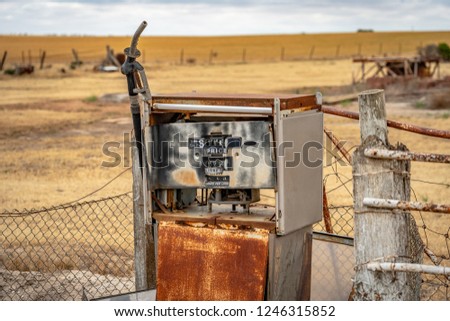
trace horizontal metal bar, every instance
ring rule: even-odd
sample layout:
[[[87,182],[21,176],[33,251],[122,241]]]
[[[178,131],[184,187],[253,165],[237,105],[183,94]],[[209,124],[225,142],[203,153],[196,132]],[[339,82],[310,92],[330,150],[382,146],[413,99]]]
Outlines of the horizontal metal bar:
[[[313,231],[313,239],[316,240],[328,242],[337,243],[350,246],[354,246],[354,239],[350,237],[335,234],[327,233],[323,232]]]
[[[446,139],[450,139],[450,131],[436,129],[423,127],[411,124],[403,123],[387,119],[387,126],[398,129],[423,135],[442,138]],[[358,120],[359,118],[359,113],[337,108],[329,106],[325,106],[323,105],[320,110],[324,113],[347,118]]]
[[[367,269],[373,271],[384,271],[407,272],[413,272],[440,275],[450,276],[450,267],[444,266],[437,266],[421,264],[407,263],[400,263],[378,262],[371,262],[367,264]]]
[[[363,205],[368,207],[386,209],[414,210],[421,211],[434,212],[439,213],[450,214],[450,205],[440,204],[413,202],[404,201],[388,199],[368,198],[363,198]]]
[[[368,148],[364,150],[364,155],[368,157],[382,159],[407,160],[426,162],[443,163],[450,163],[450,155],[441,154],[425,153],[418,153],[406,151],[392,150],[383,149],[375,148]]]
[[[258,114],[272,114],[272,108],[266,107],[257,107],[235,106],[227,106],[205,105],[199,105],[177,104],[167,104],[157,103],[153,105],[154,110],[165,110],[180,111],[203,112],[228,113]]]

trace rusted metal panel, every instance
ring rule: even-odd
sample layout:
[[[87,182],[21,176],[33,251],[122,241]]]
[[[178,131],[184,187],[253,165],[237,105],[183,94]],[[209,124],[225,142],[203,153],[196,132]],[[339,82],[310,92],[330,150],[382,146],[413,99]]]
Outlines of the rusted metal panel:
[[[265,107],[269,107],[273,108],[275,98],[279,98],[281,103],[281,110],[290,109],[295,109],[309,107],[318,108],[320,107],[316,100],[316,95],[292,95],[288,94],[266,95],[261,94],[257,95],[247,95],[243,94],[237,95],[209,94],[200,94],[190,93],[188,94],[156,95],[152,96],[152,103],[169,104],[182,104],[205,105],[232,106]]]
[[[160,221],[158,236],[157,300],[264,300],[268,254],[268,230],[230,230],[214,228],[197,228]]]
[[[450,214],[450,205],[442,204],[437,204],[416,202],[412,202],[389,199],[368,198],[364,198],[363,205],[370,207],[376,208],[387,209],[411,210],[432,212]]]
[[[153,212],[153,218],[159,221],[167,221],[185,223],[189,224],[192,223],[204,223],[204,226],[209,225],[211,226],[216,225],[227,225],[234,229],[247,228],[249,227],[254,228],[265,229],[271,231],[275,231],[275,221],[271,220],[271,216],[262,214],[238,214],[234,215],[226,214],[194,213],[179,213],[163,213]]]
[[[365,156],[373,158],[385,159],[406,160],[418,161],[425,162],[446,163],[450,163],[450,155],[429,153],[419,153],[406,151],[396,150],[391,150],[376,148],[367,148],[364,152]]]

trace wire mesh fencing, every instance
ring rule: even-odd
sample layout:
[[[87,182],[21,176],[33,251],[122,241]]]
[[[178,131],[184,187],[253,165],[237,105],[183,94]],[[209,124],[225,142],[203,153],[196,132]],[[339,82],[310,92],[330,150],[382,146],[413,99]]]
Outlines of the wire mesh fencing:
[[[329,208],[333,234],[344,236],[353,237],[354,228],[353,211],[353,205],[347,205],[337,206],[331,205]],[[322,221],[314,225],[313,228],[316,231],[322,232],[326,232],[324,221]]]
[[[84,295],[90,299],[134,291],[134,247],[132,197],[131,193],[123,194],[98,200],[33,210],[16,211],[0,213],[1,241],[0,256],[0,300],[81,300]]]
[[[411,213],[415,219],[424,247],[423,260],[424,264],[439,266],[450,267],[450,228],[447,218],[442,214],[417,212]],[[438,275],[421,273],[421,300],[429,301],[450,300],[450,277],[445,275]],[[329,208],[333,232],[334,235],[353,237],[353,206],[346,205],[344,206],[330,206]],[[322,221],[314,225],[314,231],[326,232],[324,221]],[[354,267],[355,262],[351,262],[351,265],[340,262],[341,266]],[[354,256],[346,256],[344,260],[354,260]],[[342,257],[338,260],[342,261]]]

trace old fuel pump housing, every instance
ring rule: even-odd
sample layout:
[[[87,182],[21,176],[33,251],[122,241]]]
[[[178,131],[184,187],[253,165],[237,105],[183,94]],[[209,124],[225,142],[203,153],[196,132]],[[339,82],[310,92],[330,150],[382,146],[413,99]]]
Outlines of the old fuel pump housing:
[[[233,96],[192,94],[182,95],[157,95],[148,100],[149,111],[144,130],[149,207],[148,211],[153,223],[157,268],[157,300],[289,300],[304,299],[308,297],[310,266],[310,245],[307,235],[311,233],[313,224],[322,219],[322,165],[323,115],[321,111],[321,94],[312,95],[245,95]]]

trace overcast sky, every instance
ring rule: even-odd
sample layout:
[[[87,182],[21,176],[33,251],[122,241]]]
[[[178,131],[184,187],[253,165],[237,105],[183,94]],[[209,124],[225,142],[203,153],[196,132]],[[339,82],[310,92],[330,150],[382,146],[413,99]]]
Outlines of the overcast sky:
[[[142,20],[150,22],[144,35],[223,35],[256,34],[343,32],[352,32],[360,28],[371,29],[377,31],[450,30],[450,0],[320,0],[193,0],[189,1],[173,0],[136,0],[130,1],[108,0],[72,0],[44,1],[0,0],[0,34],[42,34],[131,35]]]

